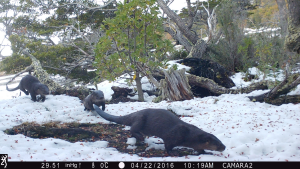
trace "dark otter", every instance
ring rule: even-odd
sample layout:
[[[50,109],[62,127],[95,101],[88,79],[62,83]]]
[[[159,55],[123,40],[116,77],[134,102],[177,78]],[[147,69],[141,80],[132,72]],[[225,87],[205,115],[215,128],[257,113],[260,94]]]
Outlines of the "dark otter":
[[[131,126],[130,133],[139,141],[143,141],[143,135],[153,136],[157,136],[163,139],[165,146],[166,150],[169,154],[174,147],[179,146],[183,146],[192,148],[200,154],[205,154],[204,149],[211,150],[222,151],[226,148],[220,140],[212,134],[206,132],[200,129],[193,125],[187,123],[181,120],[174,114],[167,110],[161,109],[146,109],[139,111],[133,113],[128,115],[122,116],[115,116],[108,114],[101,110],[94,104],[94,108],[97,113],[106,120],[129,126]]]
[[[102,105],[102,109],[104,112],[105,108],[105,101],[103,92],[101,90],[98,90],[94,91],[83,100],[84,105],[85,109],[83,110],[94,110],[93,105],[94,104],[96,104],[98,106]]]
[[[45,95],[48,95],[49,93],[49,89],[47,85],[43,84],[35,77],[30,75],[25,75],[21,80],[19,84],[16,88],[10,89],[6,85],[6,90],[10,91],[14,91],[19,89],[25,93],[27,96],[30,92],[31,98],[31,100],[35,101],[33,102],[37,101],[36,96],[37,95],[41,95],[41,99],[44,103],[45,99]]]

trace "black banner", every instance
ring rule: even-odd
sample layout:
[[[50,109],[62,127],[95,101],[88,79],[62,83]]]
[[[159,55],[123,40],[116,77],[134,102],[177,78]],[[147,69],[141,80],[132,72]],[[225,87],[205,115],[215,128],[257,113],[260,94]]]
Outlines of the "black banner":
[[[299,168],[300,162],[139,162],[141,161],[135,162],[71,162],[46,161],[42,162],[8,162],[5,168],[15,168],[48,169],[81,169],[79,168],[88,169],[145,169],[143,168],[152,169],[192,169],[209,168],[222,169],[226,168],[230,169],[241,168],[251,168],[255,169],[260,168]],[[5,167],[4,166],[1,162],[0,169]]]

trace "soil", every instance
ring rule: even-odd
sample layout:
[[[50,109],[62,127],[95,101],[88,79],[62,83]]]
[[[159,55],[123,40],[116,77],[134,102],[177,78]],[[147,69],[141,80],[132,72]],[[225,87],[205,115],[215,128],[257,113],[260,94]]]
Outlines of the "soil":
[[[93,142],[103,140],[109,142],[108,147],[114,147],[119,151],[123,153],[136,154],[142,157],[156,157],[175,156],[179,156],[193,155],[195,154],[193,150],[188,148],[175,148],[170,156],[163,150],[150,149],[146,151],[144,150],[149,146],[146,144],[136,144],[136,149],[127,149],[128,144],[126,144],[127,140],[131,135],[129,130],[124,130],[125,125],[113,124],[105,124],[99,123],[95,124],[85,123],[67,123],[53,122],[42,124],[26,122],[22,124],[14,127],[10,129],[5,130],[5,133],[11,135],[22,134],[28,137],[34,138],[38,138],[42,139],[51,137],[52,138],[57,138],[65,140],[73,143],[78,141],[83,142]]]

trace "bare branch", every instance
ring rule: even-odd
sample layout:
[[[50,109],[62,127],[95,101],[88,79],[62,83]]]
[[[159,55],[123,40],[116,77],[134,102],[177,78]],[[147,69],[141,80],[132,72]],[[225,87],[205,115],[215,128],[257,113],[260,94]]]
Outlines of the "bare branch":
[[[195,13],[192,12],[192,9],[190,0],[186,0],[188,9],[188,14],[187,25],[188,29],[191,29],[193,24],[194,20]]]
[[[10,82],[11,82],[17,77],[22,74],[26,72],[27,72],[31,71],[35,68],[31,65],[29,66],[24,70],[18,73],[12,78],[11,77],[11,81],[10,79],[6,84],[6,88],[7,86]]]
[[[171,20],[175,22],[179,29],[184,35],[185,36],[194,44],[196,44],[196,43],[199,38],[199,37],[194,34],[190,31],[189,30],[187,26],[183,20],[173,11],[167,6],[163,0],[157,0],[157,2],[162,10],[171,18]]]

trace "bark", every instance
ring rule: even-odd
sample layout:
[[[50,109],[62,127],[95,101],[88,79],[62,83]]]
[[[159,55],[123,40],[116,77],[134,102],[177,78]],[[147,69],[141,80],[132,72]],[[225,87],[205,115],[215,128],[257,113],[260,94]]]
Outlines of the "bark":
[[[138,100],[134,100],[127,97],[129,96],[133,96],[136,94],[131,92],[133,92],[133,89],[125,88],[114,86],[111,87],[111,88],[114,92],[112,96],[112,98],[109,102],[109,104],[118,104],[120,102],[135,102]]]
[[[170,34],[173,38],[173,39],[177,40],[180,44],[184,46],[187,51],[190,52],[193,46],[188,40],[188,39],[185,38],[176,25],[170,23],[166,23],[164,26],[164,30]]]
[[[140,72],[136,71],[136,76],[135,80],[137,88],[138,94],[138,100],[141,102],[145,101],[144,100],[143,91],[142,91],[141,76],[140,78],[139,73]]]
[[[150,80],[150,82],[154,84],[158,89],[160,86],[156,79],[151,75],[153,74],[146,73],[150,71],[148,66],[144,63],[143,64],[139,62],[136,62],[136,65],[139,71]]]
[[[41,65],[39,60],[38,60],[25,49],[21,51],[23,52],[22,53],[27,56],[31,58],[32,62],[31,66],[34,68],[34,73],[37,78],[42,82],[40,83],[46,84],[50,90],[51,91],[61,91],[65,90],[61,86],[51,79],[50,78],[48,73],[44,70],[43,69]]]
[[[287,20],[288,16],[288,9],[287,9],[285,0],[276,0],[278,6],[280,18],[280,22],[279,22],[281,30],[281,36],[284,37],[286,36],[287,32],[288,18]]]
[[[255,90],[260,90],[267,89],[266,81],[258,82],[259,83],[254,83],[247,87],[236,89],[230,89],[220,86],[212,80],[207,78],[197,76],[193,75],[186,75],[188,79],[190,86],[196,86],[204,88],[208,90],[214,95],[229,94],[249,93]]]
[[[279,105],[291,103],[296,104],[300,103],[300,95],[283,95],[285,96],[280,96],[280,97],[273,100],[270,100],[266,102],[269,103],[273,105],[278,105],[279,107]]]
[[[281,95],[285,95],[298,85],[300,84],[300,74],[295,74],[287,78],[277,86],[275,87],[275,91],[274,89],[270,91],[260,95],[256,96],[249,96],[248,98],[253,101],[264,102],[272,104],[273,102],[276,103],[277,106],[278,102],[279,104],[278,99],[283,101]],[[286,103],[285,101],[284,103]]]
[[[25,49],[21,52],[25,55],[31,58],[32,62],[32,64],[24,70],[16,75],[19,75],[24,72],[31,72],[34,68],[34,73],[33,73],[40,81],[42,83],[48,86],[48,87],[52,94],[56,95],[65,94],[72,96],[75,96],[82,100],[83,99],[89,94],[89,89],[86,87],[85,86],[79,87],[67,86],[69,85],[62,86],[50,78],[49,75],[42,67],[39,60],[37,60],[34,56],[29,53],[27,49]],[[8,82],[9,83],[18,76],[14,76],[13,79]]]
[[[300,1],[298,0],[288,0],[287,3],[288,1],[289,15],[288,13],[289,18],[288,25],[288,34],[285,41],[285,48],[290,52],[297,52],[299,55],[300,51]]]
[[[200,38],[194,46],[192,46],[192,48],[188,56],[186,57],[189,58],[201,58],[203,57],[205,53],[207,48],[207,43],[203,40],[201,39]]]
[[[185,75],[185,69],[180,69],[182,70],[177,71],[173,69],[170,69],[168,72],[164,70],[163,69],[164,76],[165,74],[165,79],[161,80],[160,82],[162,94],[162,100],[169,99],[170,101],[174,101],[187,100],[193,99],[193,95],[190,89],[190,87],[188,83],[188,81]]]
[[[192,31],[191,29],[194,23],[194,19],[197,13],[197,9],[196,11],[192,11],[190,0],[186,0],[188,8],[188,15],[187,22],[186,22],[168,7],[163,1],[164,0],[157,0],[158,3],[161,8],[176,25],[177,26],[169,26],[172,24],[168,23],[169,27],[165,26],[165,30],[174,38],[172,39],[178,40],[180,44],[184,46],[185,48],[189,53],[188,57],[191,57],[202,58],[207,48],[207,43],[218,36],[221,36],[217,33],[216,28],[216,23],[217,25],[215,11],[218,5],[214,7],[214,8],[210,14],[209,6],[207,9],[202,3],[202,7],[204,8],[208,15],[207,22],[209,34],[208,42],[206,42],[199,38],[197,34]]]
[[[191,44],[196,44],[199,37],[190,31],[189,27],[186,24],[181,17],[178,16],[175,12],[171,10],[163,0],[157,0],[157,2],[161,8],[164,12],[165,13],[170,17],[173,22],[175,22],[179,29],[182,33],[187,39],[193,43]]]
[[[135,95],[133,94],[129,94],[132,93],[133,90],[128,88],[123,88],[115,86],[112,86],[111,88],[114,92],[113,96],[112,94],[112,99],[115,99],[121,97],[121,96],[126,98],[128,95],[133,96]]]
[[[254,83],[247,87],[236,89],[230,89],[220,86],[212,80],[207,78],[196,76],[197,75],[186,74],[185,76],[187,77],[189,86],[195,86],[204,88],[214,95],[229,94],[248,93],[249,93],[255,90],[262,90],[267,89],[267,81],[263,81],[256,83]],[[160,79],[164,80],[162,79],[166,76],[165,75],[163,71],[156,70],[153,74],[154,77]]]

